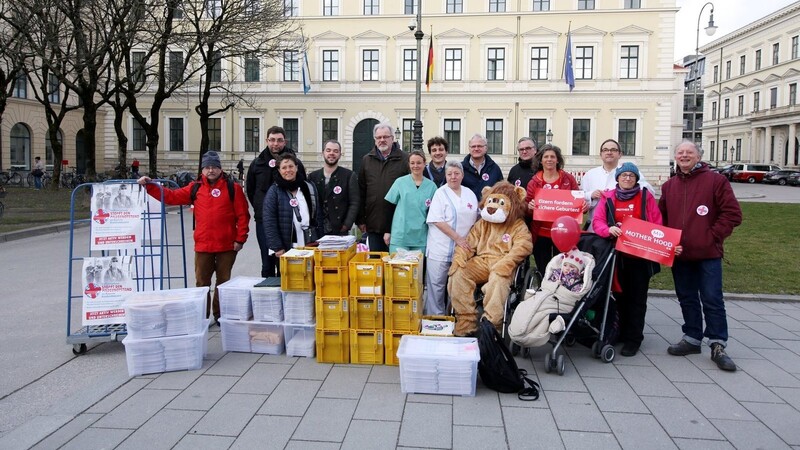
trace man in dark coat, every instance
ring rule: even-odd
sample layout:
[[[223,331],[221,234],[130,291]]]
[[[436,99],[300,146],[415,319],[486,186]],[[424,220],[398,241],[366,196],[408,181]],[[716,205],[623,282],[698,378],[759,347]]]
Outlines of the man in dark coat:
[[[329,140],[324,145],[322,153],[324,161],[324,167],[309,174],[309,180],[315,185],[320,198],[321,207],[324,218],[324,234],[331,234],[342,235],[347,234],[352,227],[359,211],[360,198],[357,177],[351,170],[338,166],[342,153],[341,144],[335,140]]]

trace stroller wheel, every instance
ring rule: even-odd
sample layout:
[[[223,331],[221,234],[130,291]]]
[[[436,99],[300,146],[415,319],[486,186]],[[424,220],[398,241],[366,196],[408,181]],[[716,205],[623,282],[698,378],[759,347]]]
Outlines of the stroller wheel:
[[[512,343],[511,346],[511,350],[512,356],[518,356],[520,353],[521,347],[518,345],[514,343]]]
[[[575,336],[571,335],[570,335],[566,337],[564,342],[567,347],[572,347],[576,344],[577,340]]]
[[[553,368],[552,363],[553,361],[551,357],[551,353],[547,352],[545,355],[544,362],[544,368],[546,373],[550,373],[551,372]]]
[[[557,371],[558,375],[563,376],[565,371],[565,359],[563,354],[557,357],[556,361]]]
[[[600,358],[601,352],[602,343],[600,341],[596,341],[592,346],[592,354],[595,359]]]
[[[601,356],[603,361],[607,363],[612,362],[615,356],[615,348],[610,345],[606,345],[602,347],[602,352]]]
[[[522,356],[527,358],[528,357],[530,356],[530,349],[526,347],[522,348]]]

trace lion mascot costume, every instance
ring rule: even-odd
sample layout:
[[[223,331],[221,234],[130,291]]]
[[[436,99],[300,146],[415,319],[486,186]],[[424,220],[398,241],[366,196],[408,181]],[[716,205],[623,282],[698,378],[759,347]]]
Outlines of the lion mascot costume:
[[[526,211],[525,197],[526,191],[503,180],[490,187],[485,187],[482,191],[482,199],[480,203],[481,217],[474,225],[467,236],[467,242],[472,250],[468,251],[456,245],[449,273],[448,291],[456,315],[455,336],[465,336],[474,334],[478,327],[478,312],[474,298],[474,292],[478,284],[485,283],[482,288],[484,316],[498,328],[502,323],[505,301],[509,294],[516,267],[532,254],[532,237],[523,219]]]

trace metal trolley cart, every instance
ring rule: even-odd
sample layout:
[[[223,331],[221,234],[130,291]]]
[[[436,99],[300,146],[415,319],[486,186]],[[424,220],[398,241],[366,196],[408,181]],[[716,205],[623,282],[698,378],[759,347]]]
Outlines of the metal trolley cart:
[[[85,257],[128,256],[132,258],[135,267],[133,277],[137,291],[166,289],[187,287],[187,264],[185,250],[184,206],[168,207],[162,202],[156,207],[149,197],[141,218],[143,225],[136,249],[91,251],[91,237],[84,243],[76,243],[76,228],[88,225],[91,229],[96,220],[92,217],[76,218],[76,205],[86,201],[87,195],[90,202],[96,190],[119,189],[124,183],[132,187],[139,187],[134,180],[111,180],[103,183],[87,183],[79,185],[73,190],[71,198],[68,259],[66,343],[73,346],[72,353],[79,355],[87,352],[87,344],[122,340],[127,334],[126,325],[122,323],[83,326],[73,331],[76,312],[81,311],[84,289],[81,278],[83,271],[74,269],[82,266]],[[168,180],[152,180],[162,189],[170,187],[178,187],[175,182]],[[170,216],[177,216],[177,224],[170,220]],[[77,324],[82,324],[80,313],[78,314]]]

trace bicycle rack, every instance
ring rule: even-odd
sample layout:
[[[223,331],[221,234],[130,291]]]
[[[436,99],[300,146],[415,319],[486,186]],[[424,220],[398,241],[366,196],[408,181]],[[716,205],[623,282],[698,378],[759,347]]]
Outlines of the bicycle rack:
[[[83,259],[88,257],[107,256],[132,256],[135,262],[134,278],[137,291],[166,289],[187,287],[187,265],[185,249],[184,206],[166,208],[163,199],[163,188],[168,187],[178,187],[172,180],[153,180],[162,190],[160,207],[152,210],[149,201],[141,218],[144,226],[139,241],[141,245],[134,249],[111,251],[92,251],[88,238],[85,249],[76,247],[75,236],[76,226],[86,224],[93,226],[91,215],[86,218],[76,218],[76,199],[80,192],[86,192],[91,197],[96,185],[136,184],[135,180],[110,180],[103,183],[85,183],[78,186],[72,191],[70,213],[69,259],[68,261],[66,343],[73,346],[72,352],[77,355],[85,353],[89,343],[120,341],[127,335],[126,325],[122,323],[83,326],[73,331],[73,300],[82,305],[83,293],[81,270],[77,272],[77,279],[73,279],[75,266],[82,267]],[[178,230],[170,230],[168,216],[178,216]],[[178,233],[177,243],[171,243],[172,234]]]

